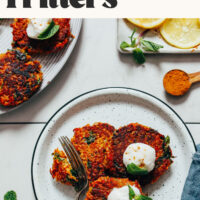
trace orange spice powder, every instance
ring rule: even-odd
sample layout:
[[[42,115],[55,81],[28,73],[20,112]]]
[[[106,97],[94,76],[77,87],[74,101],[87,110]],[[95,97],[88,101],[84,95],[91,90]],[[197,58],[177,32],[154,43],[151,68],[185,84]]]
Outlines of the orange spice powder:
[[[165,90],[170,94],[176,96],[180,96],[186,93],[190,87],[191,85],[188,74],[185,72],[181,70],[171,70],[164,76],[163,83]]]

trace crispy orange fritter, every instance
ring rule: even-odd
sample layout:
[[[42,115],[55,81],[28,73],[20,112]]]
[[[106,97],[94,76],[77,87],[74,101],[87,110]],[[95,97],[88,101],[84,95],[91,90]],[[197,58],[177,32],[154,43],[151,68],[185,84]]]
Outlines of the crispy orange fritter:
[[[15,19],[13,24],[10,25],[13,29],[13,41],[12,45],[14,48],[18,47],[25,50],[26,51],[31,54],[34,53],[49,53],[54,52],[63,48],[70,40],[73,37],[70,30],[70,19],[66,18],[55,18],[52,20],[56,23],[55,24],[60,26],[58,33],[55,34],[52,38],[45,40],[37,40],[29,38],[26,31],[29,21],[29,19],[21,18],[19,18]]]
[[[66,184],[70,184],[74,186],[76,186],[77,181],[76,175],[71,166],[64,152],[57,149],[56,148],[52,154],[53,156],[53,164],[51,169],[50,170],[51,176],[52,174],[53,179],[56,179],[56,181]]]
[[[0,103],[4,106],[15,106],[22,103],[30,98],[39,88],[42,82],[43,76],[42,72],[41,71],[41,66],[39,61],[34,60],[22,50],[16,49],[12,50],[10,50],[6,53],[0,55]]]
[[[113,138],[112,147],[112,152],[110,156],[112,158],[109,163],[109,172],[111,176],[120,177],[128,177],[132,179],[137,179],[141,185],[152,183],[158,180],[161,175],[167,170],[172,163],[171,156],[172,158],[172,153],[170,148],[166,142],[164,137],[165,136],[150,128],[137,123],[132,123],[128,125],[118,129],[114,134]],[[146,175],[134,177],[127,173],[126,168],[123,163],[123,154],[127,147],[132,143],[144,143],[150,146],[155,149],[156,153],[156,160],[155,167],[153,171]]]
[[[72,139],[71,140],[76,149],[80,155],[81,158],[86,168],[88,176],[89,181],[93,181],[102,176],[105,176],[105,172],[108,166],[108,163],[110,154],[110,150],[112,139],[113,134],[115,130],[116,129],[112,126],[106,123],[95,123],[93,126],[87,125],[81,128],[75,128],[74,131],[74,135]]]
[[[134,186],[140,190],[140,191],[142,195],[142,190],[138,182],[136,181],[133,182],[126,178],[118,178],[104,177],[100,177],[100,178],[90,184],[89,191],[87,192],[85,200],[106,200],[108,197],[113,188],[119,188],[128,185]]]
[[[78,152],[81,158],[86,169],[89,181],[95,180],[101,176],[105,176],[106,167],[108,166],[108,161],[110,153],[110,149],[113,133],[115,129],[108,124],[104,123],[95,123],[93,126],[87,125],[81,128],[74,128],[74,135],[71,141]],[[63,152],[56,149],[53,154],[54,156],[52,168],[50,170],[52,177],[58,181],[67,184],[72,184],[75,188],[79,186],[75,183],[77,183],[76,172],[72,168],[67,158]],[[57,157],[61,158],[63,159],[57,159]]]

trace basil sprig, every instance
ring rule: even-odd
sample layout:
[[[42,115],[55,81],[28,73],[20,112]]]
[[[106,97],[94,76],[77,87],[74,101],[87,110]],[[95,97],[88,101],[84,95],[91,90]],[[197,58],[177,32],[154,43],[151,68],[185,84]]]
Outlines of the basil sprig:
[[[133,50],[133,57],[135,61],[139,64],[143,64],[145,61],[144,51],[158,52],[160,48],[163,48],[163,46],[150,41],[145,40],[143,39],[143,35],[148,31],[146,30],[143,32],[137,37],[133,37],[136,31],[136,29],[134,29],[130,37],[130,43],[125,42],[127,41],[122,41],[120,45],[120,47],[122,50],[126,50],[128,48],[132,48]]]
[[[129,200],[134,200],[132,199],[137,200],[152,200],[152,198],[142,195],[136,195],[134,191],[130,185],[128,185],[129,191]]]
[[[135,197],[135,193],[131,186],[129,185],[128,184],[129,192],[129,200],[131,200]]]
[[[4,200],[17,200],[17,196],[15,191],[8,191],[4,196]]]
[[[47,28],[47,29],[42,32],[38,37],[39,40],[45,40],[50,38],[54,36],[58,31],[60,27],[58,24],[57,26],[53,20],[52,20],[50,24]]]
[[[132,175],[134,176],[139,175],[144,175],[148,174],[148,171],[145,169],[139,167],[133,163],[129,164],[127,166],[127,172]]]

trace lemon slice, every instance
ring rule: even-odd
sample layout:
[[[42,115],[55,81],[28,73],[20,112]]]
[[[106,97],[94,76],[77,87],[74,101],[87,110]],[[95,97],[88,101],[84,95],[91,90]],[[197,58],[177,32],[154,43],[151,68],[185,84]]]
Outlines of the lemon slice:
[[[199,19],[195,18],[195,19],[190,18],[184,19],[186,18],[183,18],[179,19],[167,19],[160,29],[160,32],[162,36],[167,42],[173,46],[183,49],[188,49],[196,46],[200,44],[200,26]]]
[[[165,18],[127,18],[128,21],[135,25],[146,29],[150,29],[155,28],[161,25],[165,20]]]

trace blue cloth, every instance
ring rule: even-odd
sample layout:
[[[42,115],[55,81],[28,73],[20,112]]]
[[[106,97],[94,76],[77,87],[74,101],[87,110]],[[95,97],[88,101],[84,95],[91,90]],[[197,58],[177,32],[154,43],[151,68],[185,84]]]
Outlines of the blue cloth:
[[[190,167],[189,173],[185,183],[182,195],[181,200],[200,200],[200,145],[197,145],[197,152],[193,155],[193,159],[192,163]]]

